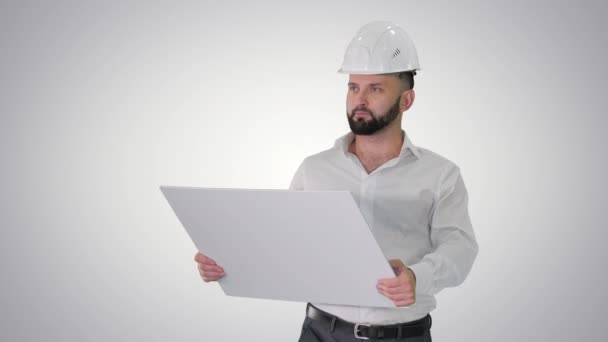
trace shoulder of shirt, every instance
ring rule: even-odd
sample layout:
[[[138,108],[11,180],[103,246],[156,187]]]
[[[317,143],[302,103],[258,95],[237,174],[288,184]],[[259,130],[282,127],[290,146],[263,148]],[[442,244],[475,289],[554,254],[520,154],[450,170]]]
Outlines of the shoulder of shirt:
[[[419,156],[418,161],[428,165],[432,168],[439,170],[441,170],[442,175],[446,173],[460,172],[460,168],[456,163],[444,156],[438,153],[432,151],[428,149],[416,146]]]
[[[334,160],[334,158],[338,157],[341,152],[335,148],[330,148],[309,156],[304,159],[302,163],[304,164],[308,164],[323,163],[330,162]]]
[[[446,157],[438,153],[422,147],[416,146],[417,149],[419,153],[420,157],[419,159],[427,159],[435,161],[443,164],[457,166],[455,163]]]

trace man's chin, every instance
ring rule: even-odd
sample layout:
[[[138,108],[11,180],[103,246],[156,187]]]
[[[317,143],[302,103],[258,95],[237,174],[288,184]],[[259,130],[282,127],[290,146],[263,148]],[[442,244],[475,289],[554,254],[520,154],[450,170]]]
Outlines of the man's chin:
[[[377,129],[368,127],[352,126],[351,127],[351,131],[356,135],[372,135],[378,131]]]

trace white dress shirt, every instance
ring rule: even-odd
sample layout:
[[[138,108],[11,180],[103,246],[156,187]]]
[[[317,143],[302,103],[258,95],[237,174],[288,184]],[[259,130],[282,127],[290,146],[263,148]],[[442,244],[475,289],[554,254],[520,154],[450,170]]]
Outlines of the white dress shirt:
[[[444,288],[456,286],[463,282],[470,270],[478,251],[478,247],[468,213],[468,195],[458,167],[444,157],[425,149],[414,146],[404,132],[404,140],[399,157],[390,160],[368,174],[356,156],[347,150],[355,136],[350,132],[337,140],[333,148],[308,157],[300,165],[291,183],[290,190],[347,190],[351,192],[387,260],[400,258],[416,275],[416,303],[408,307],[380,308],[312,303],[317,307],[352,323],[385,324],[413,321],[422,318],[436,307],[435,294]],[[344,243],[348,243],[348,236],[344,236]]]

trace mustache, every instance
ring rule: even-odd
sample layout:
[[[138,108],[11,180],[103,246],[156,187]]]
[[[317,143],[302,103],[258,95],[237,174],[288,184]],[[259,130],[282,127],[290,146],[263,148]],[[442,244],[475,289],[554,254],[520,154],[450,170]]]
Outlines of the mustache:
[[[359,106],[352,110],[350,114],[351,117],[354,117],[355,113],[359,111],[365,112],[367,113],[374,118],[375,118],[375,116],[373,112],[365,107]]]

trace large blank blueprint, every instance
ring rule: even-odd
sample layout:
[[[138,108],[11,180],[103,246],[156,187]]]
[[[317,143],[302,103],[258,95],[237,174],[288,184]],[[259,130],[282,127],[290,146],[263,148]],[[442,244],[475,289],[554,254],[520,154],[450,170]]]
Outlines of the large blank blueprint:
[[[224,268],[226,276],[218,282],[226,295],[236,296],[319,303],[385,307],[394,307],[393,303],[375,290],[378,279],[394,277],[394,273],[365,222],[351,194],[346,191],[307,191],[219,189],[161,186],[162,192],[199,251],[209,256]]]

